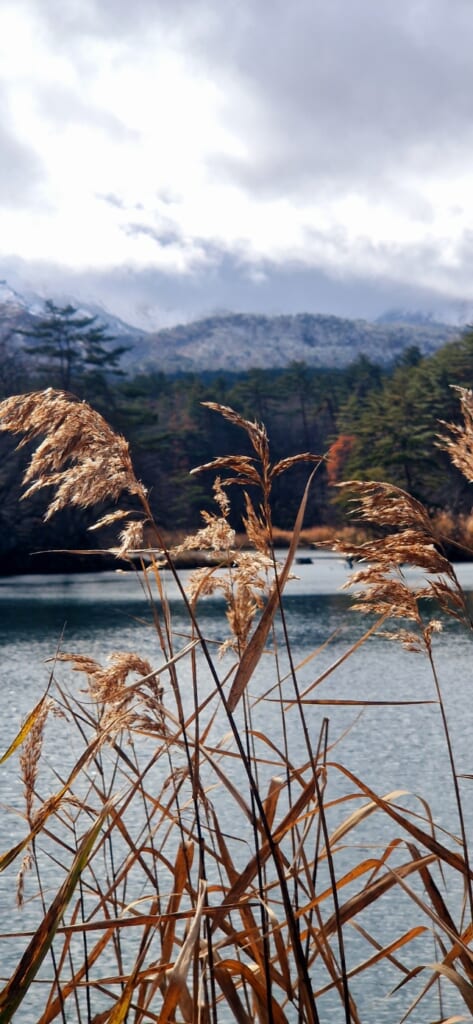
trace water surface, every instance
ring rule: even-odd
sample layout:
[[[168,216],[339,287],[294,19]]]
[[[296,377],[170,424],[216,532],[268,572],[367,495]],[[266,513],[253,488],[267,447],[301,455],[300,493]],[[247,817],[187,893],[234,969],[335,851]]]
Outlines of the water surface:
[[[332,556],[322,556],[294,567],[298,578],[288,582],[283,605],[296,669],[299,692],[315,703],[304,705],[314,747],[325,719],[329,720],[330,760],[344,765],[380,795],[398,788],[412,794],[405,799],[421,815],[428,800],[432,816],[453,832],[459,831],[441,716],[436,697],[431,669],[426,658],[404,651],[399,646],[376,635],[342,661],[369,623],[351,610],[351,597],[340,589],[349,575],[345,562]],[[135,651],[158,668],[163,658],[143,588],[134,573],[0,579],[0,623],[2,720],[2,748],[8,747],[24,717],[43,692],[53,671],[74,692],[84,685],[82,678],[63,665],[53,667],[56,650],[84,653],[102,662],[113,651]],[[435,653],[459,774],[473,774],[473,716],[471,712],[471,634],[462,631],[453,620],[444,620],[442,632],[435,639]],[[366,979],[353,983],[364,1024],[394,1024],[415,993],[411,986],[386,1002],[387,980],[380,970],[371,974],[371,990],[367,992]],[[23,799],[17,764],[10,760],[0,767],[2,850],[24,835]],[[281,722],[272,700],[278,696],[274,658],[264,657],[250,688],[253,699],[266,695],[255,707],[256,720],[278,743],[281,739]],[[411,905],[397,897],[371,910],[369,926],[392,938],[406,928]],[[286,704],[285,725],[290,746],[295,750],[302,742],[300,720],[279,624],[280,667]],[[225,639],[227,628],[222,601],[209,597],[200,603],[199,626],[211,645]],[[188,618],[174,580],[166,573],[166,584],[177,647],[185,645],[190,633]],[[52,722],[56,742],[48,752],[48,769],[63,774],[74,758],[64,723]],[[6,931],[13,904],[15,867],[0,877],[0,930]],[[376,818],[368,821],[362,835],[367,848],[380,848],[387,840]],[[472,781],[465,778],[462,787],[468,831],[473,829]],[[4,976],[18,958],[17,948],[12,940],[0,948]],[[192,708],[191,680],[183,663],[180,672],[185,707]],[[335,798],[347,784],[336,767],[329,776],[330,795]],[[467,591],[473,591],[473,564],[458,566],[459,577]],[[36,1011],[33,1004],[19,1013],[22,1024],[34,1024]],[[220,809],[222,827],[232,828],[224,801]],[[410,1018],[418,1024],[425,1024],[425,1004]],[[216,736],[229,728],[223,717],[216,719]],[[330,701],[365,701],[367,706],[342,706]],[[328,1001],[323,1024],[335,1011]],[[203,674],[203,686],[212,689],[212,680]],[[235,783],[244,785],[235,766]],[[463,1005],[452,998],[452,1011]],[[343,851],[338,862],[341,872],[344,862]],[[368,701],[387,701],[370,707]],[[432,947],[424,954],[433,960]],[[224,675],[226,661],[219,670]]]

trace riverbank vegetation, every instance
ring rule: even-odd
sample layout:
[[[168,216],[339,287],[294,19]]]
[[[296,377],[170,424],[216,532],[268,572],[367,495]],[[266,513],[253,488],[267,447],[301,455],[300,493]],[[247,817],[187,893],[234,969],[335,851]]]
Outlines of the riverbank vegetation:
[[[31,328],[23,344],[6,334],[0,339],[0,398],[51,386],[62,389],[68,380],[73,392],[104,414],[114,429],[128,437],[136,472],[148,489],[151,509],[165,531],[188,531],[199,526],[201,510],[212,510],[212,490],[208,479],[189,474],[191,469],[241,445],[234,423],[218,421],[204,403],[214,401],[236,408],[245,418],[266,423],[276,461],[286,458],[296,451],[315,451],[328,456],[319,474],[317,493],[309,495],[306,528],[338,531],[345,523],[345,507],[336,483],[344,477],[381,478],[408,490],[435,514],[446,516],[459,547],[470,544],[470,494],[464,479],[436,444],[440,419],[458,421],[458,403],[448,385],[473,386],[473,333],[468,330],[432,355],[423,358],[416,348],[407,349],[394,365],[384,368],[361,356],[347,369],[327,369],[295,364],[279,370],[251,370],[244,374],[184,374],[172,377],[157,371],[136,375],[120,372],[121,349],[93,319],[80,317],[74,309],[53,307],[33,338]],[[0,572],[32,572],[81,566],[58,555],[48,560],[30,552],[90,548],[87,517],[78,509],[68,509],[45,524],[39,499],[19,505],[20,481],[28,453],[15,451],[11,439],[4,433],[0,438]],[[304,485],[303,465],[275,480],[271,497],[273,522],[282,531],[290,531],[297,511],[297,494]],[[237,499],[231,513],[237,529],[244,505]],[[99,537],[103,548],[109,543],[106,532]],[[251,447],[243,440],[243,454],[250,455]],[[81,562],[97,568],[98,563]]]
[[[407,801],[400,779],[389,793],[378,793],[343,764],[343,738],[330,736],[329,706],[346,703],[358,711],[378,701],[336,699],[337,658],[322,674],[317,672],[317,650],[297,665],[285,614],[284,592],[307,511],[325,467],[317,453],[274,459],[265,428],[218,403],[204,409],[224,429],[230,425],[245,442],[239,455],[219,454],[201,467],[194,479],[212,474],[214,507],[178,550],[210,550],[221,562],[196,571],[185,591],[140,477],[136,475],[127,443],[90,406],[50,389],[0,403],[2,430],[20,437],[30,455],[24,478],[28,498],[48,499],[47,518],[78,507],[93,526],[117,531],[112,554],[132,559],[148,602],[149,640],[146,651],[117,651],[106,661],[96,652],[53,651],[49,685],[1,759],[23,778],[25,803],[22,833],[10,848],[4,840],[0,868],[16,881],[19,910],[1,944],[22,939],[22,951],[0,993],[0,1024],[32,1013],[38,1024],[74,1019],[79,1024],[170,1022],[320,1024],[335,1020],[363,1024],[355,994],[358,979],[380,986],[384,967],[397,976],[393,986],[415,988],[407,1014],[452,1024],[473,1014],[473,888],[462,779],[458,770],[434,655],[442,616],[451,616],[471,630],[468,604],[443,549],[442,535],[421,502],[393,483],[358,482],[347,486],[363,524],[377,528],[370,540],[340,548],[359,562],[353,581],[359,607],[370,616],[341,659],[356,658],[375,631],[423,654],[431,668],[432,697],[442,724],[451,776],[438,782],[451,788],[457,823],[454,833],[433,818],[424,800]],[[461,416],[447,429],[440,448],[469,483],[473,480],[473,400],[470,391],[460,392]],[[283,476],[295,478],[305,471],[288,550],[278,565],[272,521],[272,489]],[[201,633],[199,602],[216,593],[224,600],[226,629],[209,637]],[[171,571],[188,616],[188,631],[175,633],[162,570]],[[47,743],[64,746],[64,765],[60,772],[48,770]],[[408,588],[401,566],[416,565],[425,575],[420,584]],[[235,504],[251,551],[235,546]],[[401,927],[392,927],[389,908],[392,897],[404,907]],[[449,1011],[448,987],[456,991],[464,1012]],[[262,684],[259,668],[271,659],[271,685]],[[319,685],[333,676],[332,697],[321,699]],[[311,683],[301,686],[301,669],[313,664]],[[401,703],[384,689],[379,699],[397,706]],[[382,929],[368,914],[379,904]],[[99,522],[91,522],[94,506],[99,508]]]

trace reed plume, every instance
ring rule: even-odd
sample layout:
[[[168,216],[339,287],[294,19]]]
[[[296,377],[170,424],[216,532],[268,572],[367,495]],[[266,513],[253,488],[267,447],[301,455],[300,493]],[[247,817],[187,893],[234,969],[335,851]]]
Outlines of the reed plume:
[[[351,514],[360,522],[375,528],[378,534],[356,545],[343,540],[335,544],[335,548],[352,562],[356,561],[360,567],[351,574],[345,588],[355,590],[356,599],[355,608],[387,618],[408,620],[418,627],[423,641],[429,644],[431,635],[440,629],[438,618],[426,619],[420,603],[423,599],[432,601],[448,614],[469,625],[470,621],[467,604],[452,564],[443,552],[443,539],[435,522],[422,504],[405,491],[391,484],[377,481],[347,481],[337,486],[353,496]],[[420,638],[408,631],[399,631],[394,635],[415,650]],[[407,577],[406,571],[410,566],[422,571],[422,580],[414,585]]]
[[[55,487],[55,496],[46,509],[45,518],[49,519],[56,512],[68,506],[87,508],[107,500],[117,500],[124,491],[143,500],[147,494],[144,486],[136,479],[131,460],[128,443],[122,436],[114,432],[101,415],[86,403],[65,392],[48,389],[44,391],[10,397],[0,403],[0,430],[24,435],[18,446],[20,448],[42,437],[29,462],[23,481],[28,486],[22,497],[26,498],[46,487]]]
[[[449,432],[439,438],[439,446],[448,452],[452,462],[460,471],[468,481],[473,482],[473,390],[455,386],[454,390],[458,393],[464,423],[460,424],[442,421],[443,426]]]

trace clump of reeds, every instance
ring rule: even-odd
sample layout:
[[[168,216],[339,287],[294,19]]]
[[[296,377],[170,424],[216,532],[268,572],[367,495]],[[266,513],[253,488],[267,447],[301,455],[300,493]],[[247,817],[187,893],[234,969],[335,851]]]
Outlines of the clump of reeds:
[[[0,994],[0,1024],[22,1011],[34,983],[37,1020],[117,1024],[124,1021],[278,1022],[361,1021],[350,982],[385,961],[398,969],[403,983],[415,973],[401,961],[402,951],[428,927],[439,937],[439,961],[430,966],[425,992],[439,975],[455,983],[469,1011],[473,1012],[472,898],[467,915],[456,923],[434,873],[452,871],[471,894],[471,878],[464,822],[459,842],[453,845],[425,814],[410,815],[399,802],[399,792],[380,796],[331,757],[326,718],[314,732],[315,692],[321,681],[362,644],[363,637],[302,691],[285,615],[284,592],[302,530],[310,477],[282,565],[277,563],[271,512],[271,482],[302,459],[319,465],[321,459],[308,453],[273,463],[266,430],[225,407],[210,406],[243,430],[252,444],[253,456],[230,455],[201,468],[216,472],[216,514],[205,514],[202,530],[182,543],[179,550],[208,549],[215,557],[184,590],[170,550],[151,514],[145,488],[135,477],[127,445],[93,409],[67,395],[49,390],[0,403],[0,428],[24,435],[22,443],[42,438],[26,471],[27,494],[52,485],[56,489],[46,515],[66,506],[116,502],[124,490],[139,504],[115,549],[137,561],[153,629],[146,652],[116,652],[105,666],[87,653],[56,655],[48,695],[35,708],[4,755],[4,761],[20,750],[26,789],[25,835],[0,857],[0,870],[6,870],[26,853],[36,867],[40,913],[19,962]],[[375,615],[364,636],[382,628],[426,652],[434,669],[432,642],[438,613],[425,617],[424,598],[469,624],[466,602],[426,511],[406,493],[383,484],[353,484],[362,520],[383,525],[383,537],[348,549],[361,562],[354,578],[360,607]],[[362,916],[368,907],[398,888],[410,896],[415,916],[395,939],[384,943],[372,936]],[[37,767],[48,736],[45,708],[61,713],[63,742],[80,741],[79,752],[63,777],[40,782]],[[219,662],[199,624],[199,599],[217,592],[225,599],[228,632],[218,645],[225,657]],[[466,430],[454,429],[447,443],[457,464],[470,472],[469,446],[473,445],[472,397],[462,392]],[[380,812],[395,830],[379,850],[364,852],[357,839],[361,822]],[[172,571],[188,616],[188,632],[175,634],[161,565]],[[244,528],[249,549],[242,551],[229,524],[229,496],[236,485],[245,490]],[[346,960],[346,934],[356,928],[369,948],[360,963]],[[406,563],[421,568],[427,580],[412,590],[403,574]],[[266,689],[257,672],[261,660],[272,657],[272,685]],[[347,779],[346,795],[330,798],[332,775]],[[56,891],[48,904],[43,874],[53,864]],[[459,782],[450,745],[460,819],[462,808]],[[434,674],[448,742],[449,735],[439,682]],[[101,522],[119,521],[124,513],[116,507]],[[74,685],[75,672],[85,676],[86,692]],[[326,993],[333,993],[340,1006],[326,1008]],[[49,956],[52,970],[43,976],[40,967]],[[350,843],[355,861],[343,861]],[[150,541],[142,547],[142,526]]]

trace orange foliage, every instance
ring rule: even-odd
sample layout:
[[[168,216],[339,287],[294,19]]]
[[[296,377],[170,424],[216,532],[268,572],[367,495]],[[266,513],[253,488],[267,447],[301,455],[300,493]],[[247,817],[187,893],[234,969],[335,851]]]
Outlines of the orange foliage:
[[[331,446],[328,451],[326,463],[327,475],[329,484],[333,486],[341,481],[345,464],[353,448],[355,440],[354,435],[341,434]]]

